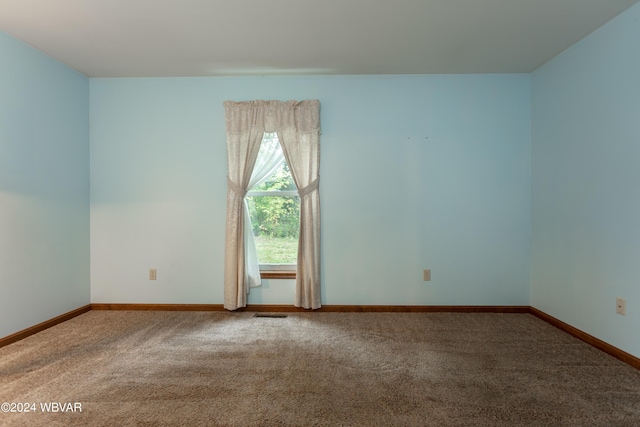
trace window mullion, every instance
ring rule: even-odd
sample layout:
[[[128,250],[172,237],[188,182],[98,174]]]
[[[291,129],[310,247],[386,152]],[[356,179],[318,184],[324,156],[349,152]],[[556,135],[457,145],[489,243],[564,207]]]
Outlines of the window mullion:
[[[265,196],[274,196],[278,197],[287,196],[298,196],[298,192],[294,190],[290,191],[248,191],[245,196],[258,196],[256,197]]]

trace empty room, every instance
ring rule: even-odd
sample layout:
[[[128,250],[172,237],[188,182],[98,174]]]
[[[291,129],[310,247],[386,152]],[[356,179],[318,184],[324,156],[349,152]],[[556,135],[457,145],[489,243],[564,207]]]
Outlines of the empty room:
[[[218,425],[223,426],[422,426],[640,426],[640,88],[640,5],[637,0],[293,1],[3,0],[0,9],[0,426]]]

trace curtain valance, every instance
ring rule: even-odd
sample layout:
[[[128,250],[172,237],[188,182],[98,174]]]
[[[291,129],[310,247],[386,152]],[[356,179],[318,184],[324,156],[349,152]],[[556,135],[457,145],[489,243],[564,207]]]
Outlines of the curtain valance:
[[[245,101],[241,102],[225,101],[224,106],[226,114],[226,125],[227,133],[244,133],[253,128],[258,131],[270,133],[280,131],[287,127],[293,127],[299,132],[320,132],[319,100],[291,101],[258,101]]]

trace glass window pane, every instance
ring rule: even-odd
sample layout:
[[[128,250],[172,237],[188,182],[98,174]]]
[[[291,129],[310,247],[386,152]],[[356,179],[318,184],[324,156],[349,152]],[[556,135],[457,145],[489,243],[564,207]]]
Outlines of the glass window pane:
[[[299,196],[247,196],[246,198],[251,218],[253,232],[256,242],[259,262],[263,264],[284,264],[297,262],[297,257],[299,230],[300,200]]]
[[[297,260],[300,204],[299,196],[289,196],[265,195],[257,196],[249,194],[246,198],[249,209],[258,255],[258,259],[261,264],[296,264]],[[265,133],[256,164],[262,174],[269,173],[271,174],[252,187],[250,191],[258,192],[297,191],[291,175],[290,168],[284,159],[279,141],[276,133]],[[272,165],[277,158],[283,159],[270,173],[267,168],[272,169]]]
[[[288,165],[284,159],[276,171],[262,182],[254,186],[250,191],[296,191],[297,189],[294,182]]]

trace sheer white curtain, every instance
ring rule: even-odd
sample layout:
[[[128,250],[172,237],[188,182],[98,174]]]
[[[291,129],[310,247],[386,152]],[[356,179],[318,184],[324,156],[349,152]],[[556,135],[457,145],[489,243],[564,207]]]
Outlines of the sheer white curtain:
[[[277,140],[270,144],[261,144],[259,154],[249,182],[248,190],[259,184],[272,175],[284,160],[284,155],[281,147]],[[248,287],[256,287],[261,285],[260,271],[256,245],[253,233],[251,220],[247,203],[245,198],[244,205],[244,227],[245,249],[245,266],[247,274]]]
[[[225,252],[225,308],[231,310],[246,306],[247,292],[250,284],[246,267],[244,198],[249,186],[264,133],[277,132],[301,199],[301,214],[295,302],[296,307],[320,308],[320,210],[318,186],[320,121],[319,116],[320,102],[316,100],[299,101],[269,101],[225,102],[228,154],[228,180]]]

